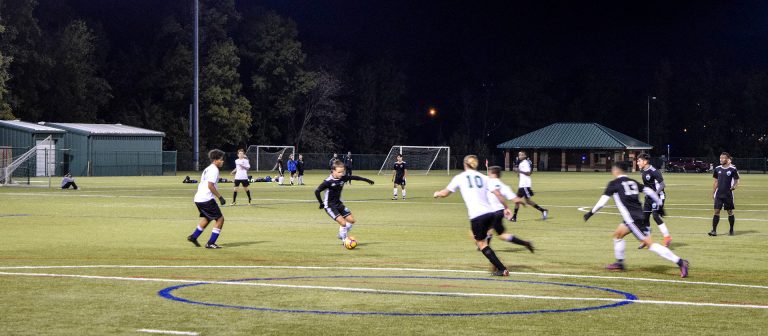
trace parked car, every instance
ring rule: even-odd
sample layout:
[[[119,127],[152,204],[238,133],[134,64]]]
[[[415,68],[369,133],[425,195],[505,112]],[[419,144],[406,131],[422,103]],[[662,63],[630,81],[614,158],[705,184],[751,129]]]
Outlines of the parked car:
[[[680,159],[674,160],[667,162],[666,170],[669,172],[691,172],[704,173],[711,170],[711,166],[709,163],[691,158],[689,159]]]

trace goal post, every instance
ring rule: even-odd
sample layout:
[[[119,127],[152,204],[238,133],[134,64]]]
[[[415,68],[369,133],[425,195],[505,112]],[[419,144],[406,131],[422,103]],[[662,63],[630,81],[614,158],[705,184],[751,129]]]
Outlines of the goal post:
[[[394,145],[390,150],[378,173],[380,175],[390,174],[397,155],[402,155],[404,160],[408,165],[408,170],[409,174],[421,174],[426,175],[432,172],[445,172],[446,175],[450,174],[450,147],[444,146],[416,146]]]
[[[295,153],[295,146],[267,145],[252,145],[247,148],[246,155],[250,162],[252,170],[257,171],[273,171],[277,169],[278,159],[280,155],[282,155],[284,164],[286,164],[289,156]]]
[[[5,186],[36,186],[51,187],[51,178],[55,175],[56,165],[56,155],[55,144],[50,135],[43,140],[38,140],[34,146],[22,154],[13,158],[12,148],[2,148],[0,155],[0,185]]]

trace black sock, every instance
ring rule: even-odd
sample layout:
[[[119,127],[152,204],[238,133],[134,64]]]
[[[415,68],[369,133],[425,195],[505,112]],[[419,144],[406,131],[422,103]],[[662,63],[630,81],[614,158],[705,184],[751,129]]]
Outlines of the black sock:
[[[236,202],[237,194],[236,190],[233,194],[233,202]]]
[[[540,206],[538,204],[533,207],[541,212],[545,211],[545,209]]]
[[[712,231],[716,232],[717,228],[720,218],[720,216],[719,215],[715,215],[713,216]]]
[[[514,212],[513,216],[516,217],[518,213],[519,209],[519,206],[517,206],[514,208]]]
[[[506,270],[506,268],[501,262],[495,254],[495,252],[488,246],[487,246],[481,251],[486,257],[497,269],[501,271]]]
[[[526,246],[530,244],[526,241],[520,239],[514,236],[513,236],[511,240],[509,242],[513,243],[514,244]]]
[[[730,231],[732,232],[734,229],[735,220],[735,216],[734,215],[730,215],[729,214],[728,219],[730,226]]]
[[[246,191],[246,192],[249,202],[251,202],[252,198],[251,199],[251,194],[249,190]]]

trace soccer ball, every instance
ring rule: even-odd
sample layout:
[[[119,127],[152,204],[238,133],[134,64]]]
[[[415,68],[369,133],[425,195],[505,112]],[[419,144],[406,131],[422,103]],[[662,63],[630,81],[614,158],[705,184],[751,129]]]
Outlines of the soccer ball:
[[[344,246],[346,249],[351,250],[356,248],[358,244],[357,240],[354,239],[354,237],[348,237],[344,239]]]

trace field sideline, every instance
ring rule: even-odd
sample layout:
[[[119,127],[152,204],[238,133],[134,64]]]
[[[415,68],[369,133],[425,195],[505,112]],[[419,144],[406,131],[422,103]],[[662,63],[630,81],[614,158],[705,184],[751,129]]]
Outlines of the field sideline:
[[[247,206],[244,192],[238,195],[239,206],[223,207],[226,222],[219,242],[223,250],[196,249],[184,239],[196,226],[197,214],[192,199],[196,185],[182,184],[184,173],[170,177],[78,177],[79,191],[33,188],[0,188],[0,287],[0,335],[139,335],[165,331],[185,335],[430,334],[449,335],[544,334],[665,334],[692,335],[729,334],[758,335],[768,333],[768,259],[765,252],[768,239],[768,175],[744,174],[736,197],[736,236],[707,237],[712,218],[711,174],[666,174],[668,196],[667,222],[673,237],[672,250],[692,263],[690,278],[680,280],[676,266],[646,250],[636,250],[634,239],[627,239],[627,272],[609,273],[602,268],[613,260],[611,233],[620,219],[615,208],[609,207],[585,224],[581,218],[584,209],[592,208],[611,176],[607,173],[534,173],[535,200],[550,210],[550,220],[542,221],[534,209],[522,208],[519,223],[507,223],[508,230],[536,244],[536,255],[497,239],[491,243],[513,274],[503,279],[488,277],[490,265],[472,244],[465,208],[459,194],[438,201],[430,196],[449,182],[449,175],[410,176],[407,201],[392,201],[390,176],[376,176],[374,172],[354,172],[376,180],[376,186],[355,182],[343,192],[345,201],[359,222],[351,233],[361,244],[353,251],[344,250],[336,238],[337,226],[318,207],[312,191],[327,174],[313,171],[304,178],[308,186],[278,186],[273,183],[252,184],[253,206]],[[218,185],[228,202],[232,200],[231,184]],[[517,177],[507,173],[502,179],[516,187]],[[719,232],[725,235],[728,224],[724,215]],[[654,239],[662,239],[653,223]],[[210,229],[199,240],[207,240]]]

